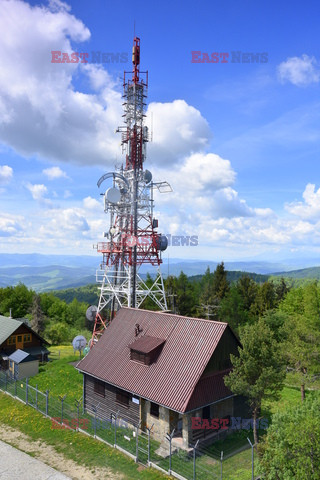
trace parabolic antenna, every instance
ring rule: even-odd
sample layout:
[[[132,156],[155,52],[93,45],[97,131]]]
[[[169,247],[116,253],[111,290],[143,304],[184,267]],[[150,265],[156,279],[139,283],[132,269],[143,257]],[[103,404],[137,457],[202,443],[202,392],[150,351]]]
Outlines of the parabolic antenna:
[[[161,251],[165,251],[167,249],[168,243],[168,238],[164,235],[160,235],[156,237],[156,239],[157,249]]]
[[[79,350],[79,351],[83,350],[87,343],[87,342],[84,336],[80,335],[79,335],[75,337],[72,342],[73,348],[75,350]]]
[[[107,190],[105,194],[106,198],[106,200],[110,203],[117,203],[120,201],[121,195],[120,191],[117,189],[113,187],[112,187],[108,189]]]
[[[87,320],[91,322],[95,321],[96,317],[96,314],[98,310],[97,306],[93,305],[89,307],[88,308],[86,312],[86,316]]]
[[[149,170],[145,170],[144,173],[144,177],[145,181],[147,184],[151,182],[152,178],[152,174]]]

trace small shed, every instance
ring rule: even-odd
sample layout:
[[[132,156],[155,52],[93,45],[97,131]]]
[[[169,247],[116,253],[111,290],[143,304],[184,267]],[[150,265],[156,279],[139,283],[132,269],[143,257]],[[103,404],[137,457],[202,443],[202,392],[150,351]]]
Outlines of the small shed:
[[[22,350],[19,349],[9,356],[9,373],[13,378],[20,379],[31,377],[37,374],[39,370],[39,360],[30,354]]]

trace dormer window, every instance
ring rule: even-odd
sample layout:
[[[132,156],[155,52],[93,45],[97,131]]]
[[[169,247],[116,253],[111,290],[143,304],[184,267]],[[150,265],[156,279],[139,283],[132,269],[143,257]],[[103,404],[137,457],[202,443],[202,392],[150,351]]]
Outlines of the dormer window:
[[[144,335],[136,340],[132,343],[127,346],[130,348],[130,359],[137,362],[142,363],[146,365],[150,365],[156,361],[163,347],[165,340],[155,337]]]

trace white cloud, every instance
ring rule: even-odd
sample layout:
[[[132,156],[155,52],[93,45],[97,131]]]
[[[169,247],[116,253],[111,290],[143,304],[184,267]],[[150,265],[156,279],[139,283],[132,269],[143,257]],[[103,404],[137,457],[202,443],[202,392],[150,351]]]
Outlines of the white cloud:
[[[5,184],[9,183],[12,178],[13,174],[13,170],[10,166],[4,165],[2,166],[0,166],[0,185],[5,185]]]
[[[153,120],[153,141],[148,146],[148,160],[152,163],[160,163],[167,166],[180,160],[185,156],[197,151],[202,150],[206,147],[211,136],[210,128],[206,120],[197,109],[189,105],[183,100],[174,100],[173,102],[167,103],[150,103],[147,112],[148,116],[147,120],[149,128],[149,133],[151,133],[151,117]]]
[[[320,188],[317,190],[315,190],[315,184],[308,183],[302,195],[305,202],[294,202],[286,204],[286,210],[292,214],[304,219],[315,220],[319,220],[320,216]]]
[[[106,159],[113,163],[115,157],[119,152],[119,137],[113,133],[121,117],[121,93],[114,86],[114,82],[109,81],[106,73],[101,80],[101,68],[94,65],[67,63],[51,63],[51,51],[72,52],[72,45],[89,40],[90,33],[83,23],[68,12],[69,7],[57,0],[50,2],[49,7],[33,6],[18,0],[0,0],[1,9],[0,26],[0,63],[6,66],[0,74],[0,114],[3,121],[0,126],[0,140],[14,149],[18,153],[27,157],[37,155],[44,158],[83,164],[106,164]],[[96,94],[87,94],[77,91],[73,84],[74,74],[85,76],[101,90]]]
[[[34,200],[42,200],[44,196],[47,192],[47,188],[45,185],[41,184],[33,184],[27,183],[26,187],[30,192]]]
[[[50,234],[59,237],[64,237],[71,242],[69,235],[73,233],[82,233],[88,231],[90,228],[84,214],[82,210],[77,208],[69,208],[65,209],[53,209],[45,213],[46,217],[50,218],[49,222],[44,225],[40,228],[40,232],[46,234]]]
[[[281,63],[278,67],[278,74],[280,81],[285,82],[287,81],[297,86],[304,86],[313,83],[318,83],[320,79],[320,72],[318,63],[315,58],[316,57],[311,57],[305,54],[300,57],[292,57]]]
[[[21,216],[12,215],[4,213],[0,213],[0,237],[8,237],[20,235],[24,227],[23,224],[25,219]]]
[[[54,180],[60,178],[68,178],[67,174],[59,167],[50,167],[52,168],[45,169],[43,170],[43,174],[50,180]]]
[[[84,207],[90,210],[95,210],[99,209],[102,210],[102,204],[100,203],[95,199],[89,196],[83,199],[83,203]]]

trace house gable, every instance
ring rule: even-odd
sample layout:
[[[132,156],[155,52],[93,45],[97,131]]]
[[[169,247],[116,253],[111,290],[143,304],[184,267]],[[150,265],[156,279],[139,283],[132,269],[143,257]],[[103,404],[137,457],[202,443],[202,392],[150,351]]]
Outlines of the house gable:
[[[205,370],[227,327],[227,323],[185,317],[159,312],[126,308],[122,308],[108,327],[103,333],[99,341],[90,351],[85,358],[78,363],[77,368],[82,372],[101,380],[114,387],[127,391],[132,394],[181,413],[186,411],[190,399],[198,382]],[[144,336],[165,340],[162,345],[162,350],[155,362],[145,365],[132,360],[130,355],[133,343]],[[137,339],[135,324],[140,325],[140,332]]]

